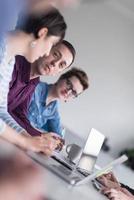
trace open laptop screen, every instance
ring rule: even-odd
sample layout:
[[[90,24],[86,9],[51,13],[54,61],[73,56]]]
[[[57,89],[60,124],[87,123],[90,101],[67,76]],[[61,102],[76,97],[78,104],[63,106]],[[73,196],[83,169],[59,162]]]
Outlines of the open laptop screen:
[[[101,133],[93,128],[92,128],[85,145],[84,149],[77,167],[81,168],[82,169],[89,172],[92,172],[93,169],[95,164],[100,151],[104,141],[105,136]]]

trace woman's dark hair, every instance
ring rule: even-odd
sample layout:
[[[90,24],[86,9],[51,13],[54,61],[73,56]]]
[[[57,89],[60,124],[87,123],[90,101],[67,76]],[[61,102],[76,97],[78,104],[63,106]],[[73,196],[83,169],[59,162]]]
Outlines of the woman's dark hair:
[[[61,75],[58,81],[59,82],[61,80],[70,78],[74,76],[78,78],[83,87],[83,90],[86,90],[89,86],[89,82],[87,74],[82,70],[75,67],[72,68],[72,69]]]
[[[72,44],[69,42],[65,40],[63,40],[61,44],[65,45],[70,51],[73,57],[73,59],[70,65],[68,66],[72,65],[72,64],[74,61],[76,55],[76,51]]]
[[[16,27],[16,30],[20,30],[30,34],[31,33],[33,33],[36,39],[37,37],[38,39],[38,33],[40,29],[45,27],[48,28],[48,36],[52,35],[56,36],[60,36],[61,40],[64,38],[67,26],[64,20],[64,18],[56,8],[52,6],[50,6],[49,9],[45,9],[44,13],[43,11],[42,11],[35,13],[28,14],[24,13],[21,13],[18,20]]]

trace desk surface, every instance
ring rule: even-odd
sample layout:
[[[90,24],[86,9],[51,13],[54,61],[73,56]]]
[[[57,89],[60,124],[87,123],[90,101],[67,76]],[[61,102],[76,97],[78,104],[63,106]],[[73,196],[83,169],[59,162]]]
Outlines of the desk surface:
[[[107,199],[106,197],[101,194],[95,189],[91,183],[85,185],[74,187],[71,186],[63,180],[51,172],[47,169],[44,168],[44,175],[45,189],[45,193],[48,198],[55,200],[75,200],[73,199],[82,200],[90,200],[88,199],[95,200],[103,200]]]
[[[102,195],[95,189],[91,183],[88,183],[90,184],[74,187],[73,187],[60,178],[49,170],[49,169],[42,167],[40,167],[44,170],[41,170],[43,180],[44,196],[51,200],[76,200],[74,199],[81,200],[90,200],[88,199],[95,200],[105,200],[106,198]],[[8,143],[2,140],[2,142],[0,139],[0,156],[4,157],[7,156],[7,157],[11,155],[12,157],[17,150],[19,153],[19,149]],[[47,163],[48,161],[53,158],[46,158],[45,156],[45,160]],[[22,150],[21,153],[23,153]],[[25,151],[24,154],[26,154]],[[34,162],[36,162],[35,160]]]
[[[45,193],[50,199],[59,200],[75,200],[73,199],[82,200],[90,200],[88,199],[95,200],[106,200],[107,198],[94,188],[94,187],[90,181],[87,185],[76,186],[74,187],[70,185],[53,173],[47,169],[43,167],[44,175],[45,189]],[[133,172],[122,165],[117,167],[116,168],[114,172],[117,174],[120,181],[126,184],[126,176],[131,176]],[[106,164],[107,163],[113,159],[108,156],[108,160],[106,163],[107,157],[105,154],[105,157],[103,156],[105,159]],[[130,183],[127,185],[131,186]],[[50,157],[48,160],[48,162],[50,158],[51,159]],[[122,177],[122,181],[121,179]]]
[[[91,183],[88,185],[81,186],[77,187],[71,187],[66,183],[57,177],[47,172],[47,183],[46,192],[47,196],[53,199],[58,200],[66,200],[71,199],[69,200],[75,199],[80,200],[78,199],[86,200],[90,200],[88,199],[94,200],[98,200],[96,199],[102,200],[106,199],[106,198],[94,189]]]
[[[49,170],[43,167],[43,171],[42,174],[44,181],[44,186],[43,184],[44,190],[44,195],[53,200],[75,200],[73,199],[82,200],[106,200],[107,198],[98,192],[93,186],[91,182],[85,185],[74,187],[71,186],[63,180]],[[132,171],[125,167],[126,166],[121,165],[120,167],[119,165],[115,171],[115,173],[119,179],[122,183],[127,184],[132,187],[134,187],[133,182],[134,181],[131,181],[127,183],[127,176],[132,177],[133,180],[133,175]],[[102,153],[100,155],[97,163],[101,166],[103,166],[112,160],[109,155]],[[2,149],[2,143],[0,146],[0,154],[2,154],[6,155],[6,151],[8,151],[4,142],[4,152]],[[46,158],[46,161],[50,159],[52,158]]]

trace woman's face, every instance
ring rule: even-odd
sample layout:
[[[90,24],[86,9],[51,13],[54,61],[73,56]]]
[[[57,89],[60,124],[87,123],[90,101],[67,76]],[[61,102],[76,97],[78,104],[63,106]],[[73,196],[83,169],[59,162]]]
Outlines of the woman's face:
[[[44,29],[40,30],[38,35],[39,37],[31,42],[29,45],[29,52],[26,58],[27,58],[27,60],[31,63],[32,63],[41,57],[45,56],[49,56],[49,54],[51,50],[52,47],[54,46],[59,42],[60,38],[59,36],[52,36],[54,35],[47,36],[47,31],[44,30],[48,30],[44,28]]]
[[[56,86],[56,90],[57,96],[61,101],[65,101],[65,102],[72,99],[77,97],[77,96],[83,92],[83,87],[81,83],[77,77],[76,76],[72,76],[72,77],[65,79],[60,80],[57,84]]]

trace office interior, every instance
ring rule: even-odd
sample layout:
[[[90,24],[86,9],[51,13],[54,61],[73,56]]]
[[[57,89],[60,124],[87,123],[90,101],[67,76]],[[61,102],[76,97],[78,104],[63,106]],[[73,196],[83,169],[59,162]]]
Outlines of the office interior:
[[[71,42],[74,46],[77,52],[75,60],[72,66],[78,67],[84,70],[89,75],[89,88],[84,93],[74,100],[64,103],[61,102],[59,108],[63,126],[65,129],[65,137],[66,145],[73,143],[75,143],[82,147],[83,147],[92,128],[94,128],[105,135],[106,139],[105,143],[98,157],[97,163],[101,168],[114,159],[116,159],[123,151],[132,149],[134,152],[134,111],[134,91],[133,87],[134,83],[134,37],[134,0],[79,0],[78,4],[68,8],[61,8],[61,12],[65,18],[68,28],[65,39]],[[57,200],[67,200],[70,195],[70,199],[78,199],[86,200],[91,198],[91,200],[108,199],[102,195],[90,185],[83,186],[74,188],[68,184],[54,173],[40,165],[44,179],[44,193],[46,197],[40,199]],[[119,180],[119,181],[134,189],[134,170],[129,166],[123,164],[113,171]],[[41,81],[51,83],[56,81],[59,75],[54,77],[41,77]],[[6,152],[5,150],[5,146],[2,141],[1,149]],[[9,149],[12,148],[9,144]],[[38,164],[34,161],[36,166]],[[33,182],[36,178],[34,176]]]
[[[66,133],[69,137],[68,141],[72,141],[72,133],[81,138],[84,144],[92,127],[95,128],[104,134],[108,139],[108,144],[111,149],[107,153],[111,157],[116,158],[119,156],[120,152],[126,149],[132,149],[134,142],[134,125],[133,121],[134,117],[133,108],[134,97],[133,93],[134,75],[134,69],[133,65],[134,61],[134,41],[133,37],[134,31],[134,2],[131,0],[83,0],[75,7],[68,9],[63,9],[62,12],[68,24],[68,29],[66,39],[72,42],[76,48],[77,52],[75,61],[73,66],[77,66],[85,70],[88,74],[90,82],[89,89],[84,94],[79,96],[78,99],[65,103],[61,103],[60,107],[60,111],[62,118],[62,123],[67,129]],[[133,178],[134,175],[132,170],[131,176],[124,175],[128,184],[134,187]],[[57,79],[57,77],[47,78],[41,80],[50,82]]]

